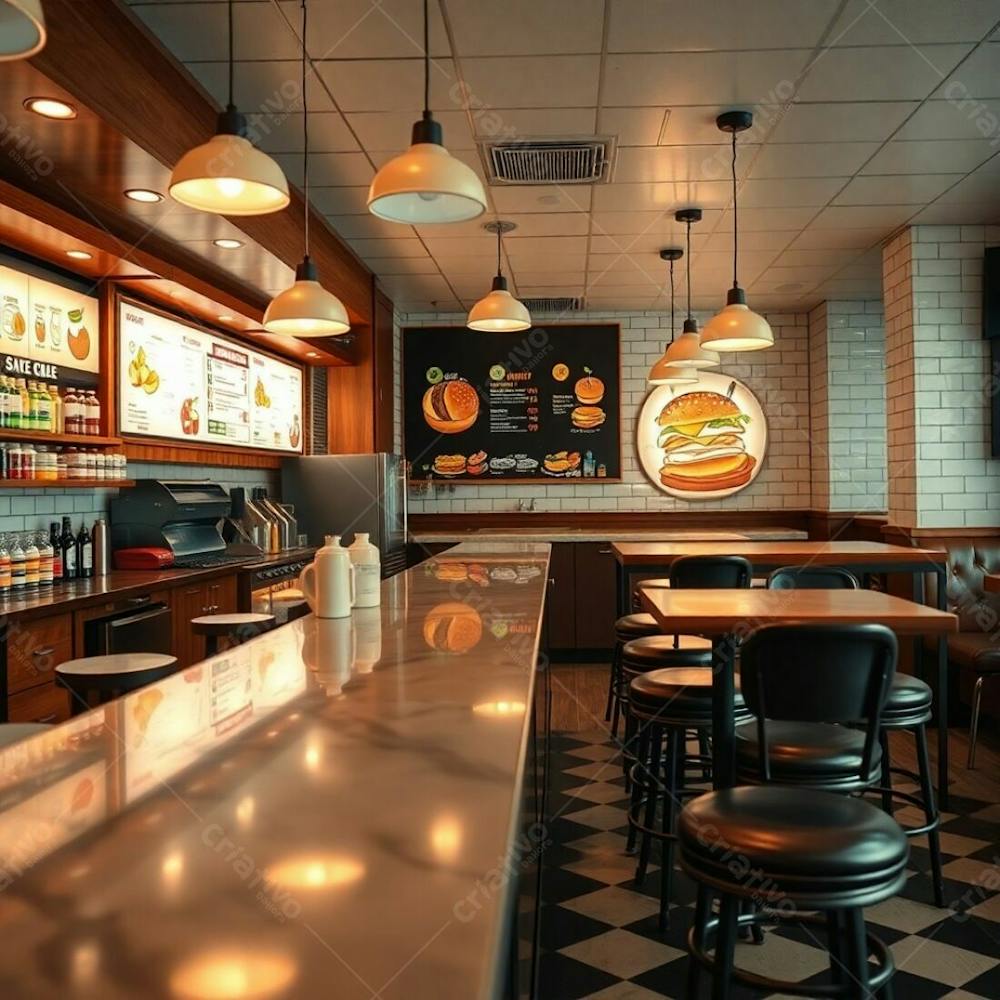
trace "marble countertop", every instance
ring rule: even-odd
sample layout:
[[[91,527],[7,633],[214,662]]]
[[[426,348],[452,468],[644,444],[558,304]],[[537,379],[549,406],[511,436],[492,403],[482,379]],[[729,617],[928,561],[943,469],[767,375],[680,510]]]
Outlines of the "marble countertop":
[[[804,540],[808,538],[807,532],[795,529],[775,528],[749,528],[741,531],[716,529],[657,530],[649,529],[548,528],[531,526],[531,514],[525,514],[525,527],[492,529],[488,528],[454,531],[418,530],[410,533],[411,542],[429,544],[467,542],[474,540],[498,540],[515,538],[525,542],[550,542],[665,541],[775,541]]]
[[[0,979],[7,995],[37,998],[312,998],[404,1000],[415,997],[468,1000],[492,995],[499,965],[506,959],[502,925],[513,887],[503,873],[515,843],[549,552],[547,545],[472,541],[383,583],[382,606],[339,620],[301,619],[0,752],[0,860],[5,878],[0,900]],[[453,571],[456,554],[467,560],[462,576]]]

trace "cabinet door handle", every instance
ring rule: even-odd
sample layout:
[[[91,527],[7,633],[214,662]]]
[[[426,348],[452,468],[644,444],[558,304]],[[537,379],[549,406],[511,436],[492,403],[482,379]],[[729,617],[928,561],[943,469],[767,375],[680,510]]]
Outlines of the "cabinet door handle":
[[[185,596],[190,596],[201,592],[201,588],[195,587],[185,591]]]
[[[556,584],[556,582],[555,578],[550,577],[548,581],[548,584],[550,588],[554,588]]]
[[[606,555],[612,555],[612,548],[606,548],[604,549],[599,549],[597,554]]]
[[[35,720],[37,723],[44,724],[55,722],[57,718],[57,713],[54,712],[39,718]]]
[[[138,597],[130,598],[127,601],[128,604],[133,605],[139,605],[147,603],[151,600],[151,597],[148,595]]]
[[[31,652],[33,657],[46,657],[51,655],[55,652],[54,647],[49,646],[38,648]]]

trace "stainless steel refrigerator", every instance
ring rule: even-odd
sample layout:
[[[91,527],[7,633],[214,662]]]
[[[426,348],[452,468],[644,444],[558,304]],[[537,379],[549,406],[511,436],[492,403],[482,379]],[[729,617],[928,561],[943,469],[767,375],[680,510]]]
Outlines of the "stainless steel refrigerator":
[[[294,505],[299,532],[307,533],[311,545],[321,545],[326,534],[340,534],[344,544],[351,544],[356,532],[368,532],[371,541],[380,549],[383,578],[406,569],[407,522],[405,465],[401,456],[387,453],[351,455],[310,456],[284,460],[282,468],[281,502]]]

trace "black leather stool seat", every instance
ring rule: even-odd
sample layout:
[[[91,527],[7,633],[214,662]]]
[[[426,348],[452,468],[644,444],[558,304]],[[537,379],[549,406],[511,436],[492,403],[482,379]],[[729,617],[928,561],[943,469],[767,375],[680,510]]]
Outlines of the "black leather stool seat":
[[[692,877],[733,895],[791,899],[802,908],[861,907],[872,905],[895,894],[903,886],[909,850],[905,835],[892,817],[861,799],[812,790],[765,786],[733,788],[709,793],[692,800],[681,812],[678,831],[681,867]]]
[[[622,648],[622,664],[625,669],[641,672],[662,667],[703,666],[712,666],[712,648],[675,648],[674,637],[659,634],[629,641]]]
[[[685,666],[652,670],[634,677],[630,685],[629,696],[633,714],[641,718],[649,718],[668,726],[687,727],[710,727],[712,723],[712,670],[710,666]],[[737,682],[734,703],[735,718],[737,723],[745,722],[752,718],[739,691]]]
[[[881,720],[884,727],[893,728],[905,728],[925,723],[931,719],[933,697],[931,688],[921,679],[906,674],[896,673],[883,709]]]
[[[865,783],[860,776],[865,738],[865,732],[843,726],[823,723],[778,721],[768,720],[767,725],[767,740],[772,782],[788,785],[799,784],[843,793],[861,790],[880,779],[882,752],[877,743],[873,749],[870,779]],[[737,778],[743,783],[754,784],[760,782],[757,725],[753,723],[739,727],[736,732]]]
[[[660,635],[661,631],[652,615],[647,613],[635,613],[619,617],[615,624],[616,641],[625,643],[633,639]]]

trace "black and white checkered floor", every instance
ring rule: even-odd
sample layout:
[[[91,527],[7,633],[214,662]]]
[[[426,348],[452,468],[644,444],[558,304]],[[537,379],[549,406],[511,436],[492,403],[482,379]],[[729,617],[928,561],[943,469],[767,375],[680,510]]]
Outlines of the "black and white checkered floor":
[[[626,856],[627,806],[618,748],[601,732],[553,735],[549,795],[549,842],[542,881],[540,1000],[654,1000],[661,997],[683,999],[686,964],[685,939],[694,902],[694,886],[678,871],[669,930],[661,933],[657,926],[659,879],[654,865],[641,888],[634,883],[634,858]],[[910,878],[903,894],[868,911],[869,926],[892,948],[898,971],[895,980],[896,1000],[977,1000],[1000,997],[1000,806],[952,796],[951,812],[943,816],[941,838],[949,909],[937,909],[932,902],[928,854],[921,839],[912,841]],[[828,955],[810,930],[788,926],[768,931],[764,945],[739,944],[736,962],[744,968],[791,981],[827,982]],[[761,995],[737,990],[738,998]],[[899,811],[900,820],[907,823],[907,811]]]

